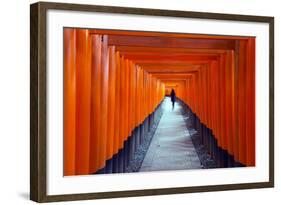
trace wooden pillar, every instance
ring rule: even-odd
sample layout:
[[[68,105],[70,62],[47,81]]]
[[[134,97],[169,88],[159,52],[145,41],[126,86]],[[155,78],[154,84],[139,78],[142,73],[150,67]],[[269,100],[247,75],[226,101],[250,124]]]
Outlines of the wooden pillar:
[[[123,148],[123,143],[125,136],[125,108],[126,104],[125,97],[125,72],[124,74],[125,66],[124,57],[122,56],[120,60],[120,109],[120,120],[119,118],[120,126],[120,132],[119,145],[119,149]]]
[[[114,136],[114,153],[115,155],[118,151],[121,145],[120,146],[121,130],[121,124],[120,120],[121,112],[120,106],[121,102],[121,80],[121,70],[120,66],[121,62],[119,51],[115,53],[116,59],[116,72],[115,91],[115,110],[114,131],[115,129]]]
[[[226,137],[228,142],[227,146],[227,150],[229,154],[233,155],[234,154],[233,149],[233,117],[234,113],[233,111],[234,95],[233,91],[234,83],[234,67],[233,63],[234,59],[234,55],[233,51],[227,51],[226,58],[226,64],[225,75],[226,83],[225,81],[226,88],[225,86],[226,96]]]
[[[76,33],[75,29],[66,28],[64,31],[64,103],[64,126],[64,175],[75,175],[75,170],[76,140],[76,76],[75,78],[76,72]]]
[[[108,36],[106,35],[102,35],[101,40],[102,40],[101,51],[101,93],[100,97],[101,113],[100,121],[101,119],[100,134],[100,156],[99,161],[100,167],[104,167],[105,165],[106,157],[107,133],[108,126],[107,128],[108,122],[108,90],[109,70],[109,59],[108,40]]]
[[[92,57],[92,66],[91,79],[92,77],[91,84],[91,112],[90,110],[91,115],[90,124],[91,124],[90,133],[90,173],[94,173],[100,169],[99,157],[100,157],[100,147],[101,140],[100,131],[101,123],[100,119],[101,113],[101,102],[100,98],[101,94],[101,58],[101,36],[99,35],[93,35],[91,36],[92,40],[92,50],[93,48]]]
[[[128,110],[129,112],[129,63],[128,59],[124,59],[124,67],[123,71],[124,75],[124,81],[125,85],[124,90],[124,101],[123,99],[124,105],[123,103],[124,109],[124,122],[125,124],[123,140],[124,142],[127,139],[129,131]]]
[[[109,49],[109,69],[108,84],[109,82],[108,89],[108,129],[107,138],[108,136],[107,142],[106,159],[110,159],[113,155],[114,137],[115,131],[114,127],[115,123],[115,101],[116,97],[115,93],[116,77],[116,73],[115,54],[115,48],[112,46],[110,46]]]
[[[238,59],[238,94],[237,92],[238,98],[238,111],[237,109],[238,115],[238,149],[239,147],[238,156],[238,161],[241,163],[245,164],[246,162],[246,105],[245,107],[246,101],[246,94],[245,90],[246,84],[246,43],[248,43],[244,40],[240,40],[239,42]]]
[[[255,113],[255,38],[249,38],[247,42],[247,63],[246,76],[247,80],[246,83],[246,94],[247,98],[246,103],[246,138],[246,151],[247,149],[246,156],[246,165],[251,166],[255,166]]]
[[[76,46],[77,50],[76,55],[76,86],[77,90],[76,95],[76,153],[76,174],[89,174],[89,159],[90,151],[89,153],[90,137],[90,118],[91,86],[91,49],[90,51],[91,45],[88,30],[84,29],[77,29],[76,32]]]
[[[139,73],[140,71],[139,66],[136,66],[136,100],[135,98],[136,106],[136,126],[139,126],[140,122],[140,97],[139,99],[140,95],[140,81],[139,77],[140,77]]]
[[[136,126],[136,105],[135,101],[136,93],[136,84],[135,86],[136,80],[136,73],[135,64],[133,63],[131,63],[131,101],[132,99],[131,104],[132,104],[131,109],[131,116],[132,114],[131,123],[131,129],[133,130]]]
[[[219,87],[220,99],[219,97],[220,103],[220,133],[221,147],[225,150],[227,150],[228,140],[227,142],[226,133],[226,90],[225,83],[226,85],[225,74],[225,69],[226,71],[225,64],[225,54],[222,54],[220,59],[219,74],[219,83],[220,81]]]

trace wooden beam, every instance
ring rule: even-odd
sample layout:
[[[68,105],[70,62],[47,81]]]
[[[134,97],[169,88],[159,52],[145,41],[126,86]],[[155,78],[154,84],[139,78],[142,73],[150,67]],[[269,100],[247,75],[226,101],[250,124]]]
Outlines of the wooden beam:
[[[109,45],[118,46],[134,46],[151,47],[174,48],[191,48],[218,49],[227,50],[234,49],[235,47],[235,40],[213,39],[202,39],[182,38],[170,37],[148,36],[135,36],[115,35],[109,35],[109,39],[108,41]]]
[[[147,60],[156,60],[154,61],[163,60],[168,60],[172,62],[175,61],[190,61],[213,60],[217,60],[219,56],[217,55],[199,55],[181,54],[173,53],[169,53],[167,54],[139,54],[137,55],[133,54],[129,54],[123,55],[124,57],[134,61]]]
[[[236,39],[240,40],[249,38],[246,36],[234,36],[220,35],[200,34],[177,33],[167,32],[160,32],[140,31],[133,31],[123,30],[119,30],[109,29],[111,30],[105,29],[89,29],[90,34],[101,34],[116,35],[135,36],[148,36],[167,37],[185,38],[204,39],[220,39],[229,40]]]
[[[169,48],[155,47],[151,47],[137,46],[139,47],[131,46],[115,46],[116,50],[120,52],[121,54],[126,53],[137,53],[135,54],[142,53],[177,53],[196,54],[223,54],[227,51],[220,49],[213,49],[195,48]]]

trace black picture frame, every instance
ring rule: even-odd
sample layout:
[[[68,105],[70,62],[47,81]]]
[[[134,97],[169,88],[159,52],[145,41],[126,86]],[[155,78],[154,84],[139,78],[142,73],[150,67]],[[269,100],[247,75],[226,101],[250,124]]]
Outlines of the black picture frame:
[[[104,6],[60,3],[38,2],[30,6],[30,199],[37,202],[46,202],[76,200],[97,199],[106,198],[154,195],[217,191],[243,189],[274,187],[274,17],[225,14],[166,10]],[[46,123],[47,109],[47,82],[46,78],[47,74],[46,65],[46,41],[47,37],[46,28],[46,14],[49,9],[56,10],[75,11],[98,12],[145,15],[162,17],[166,16],[171,17],[192,18],[252,22],[261,22],[269,24],[269,104],[269,181],[265,182],[232,184],[221,185],[186,187],[138,190],[122,191],[95,193],[81,193],[65,195],[47,195],[46,189],[47,185],[46,179],[47,171],[47,161],[46,157],[47,151],[46,147],[47,143],[46,135],[47,129]]]

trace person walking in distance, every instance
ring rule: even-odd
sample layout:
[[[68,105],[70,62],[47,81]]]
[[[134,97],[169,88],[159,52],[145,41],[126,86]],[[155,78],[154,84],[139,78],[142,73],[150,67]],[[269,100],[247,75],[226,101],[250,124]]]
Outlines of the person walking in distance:
[[[174,110],[174,106],[176,99],[176,95],[174,90],[173,88],[170,94],[171,99],[173,108]]]

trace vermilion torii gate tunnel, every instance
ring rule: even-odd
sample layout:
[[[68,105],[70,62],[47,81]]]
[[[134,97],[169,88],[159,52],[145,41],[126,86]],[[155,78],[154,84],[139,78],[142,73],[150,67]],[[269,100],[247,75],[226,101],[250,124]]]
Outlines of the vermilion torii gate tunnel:
[[[206,148],[219,167],[255,166],[255,37],[229,36],[152,32],[64,28],[64,175],[84,175],[98,173],[116,173],[125,172],[138,147],[142,145],[148,133],[154,132],[161,118],[163,111],[161,105],[165,96],[174,88],[178,100],[189,112],[193,127],[199,133],[200,141]]]

